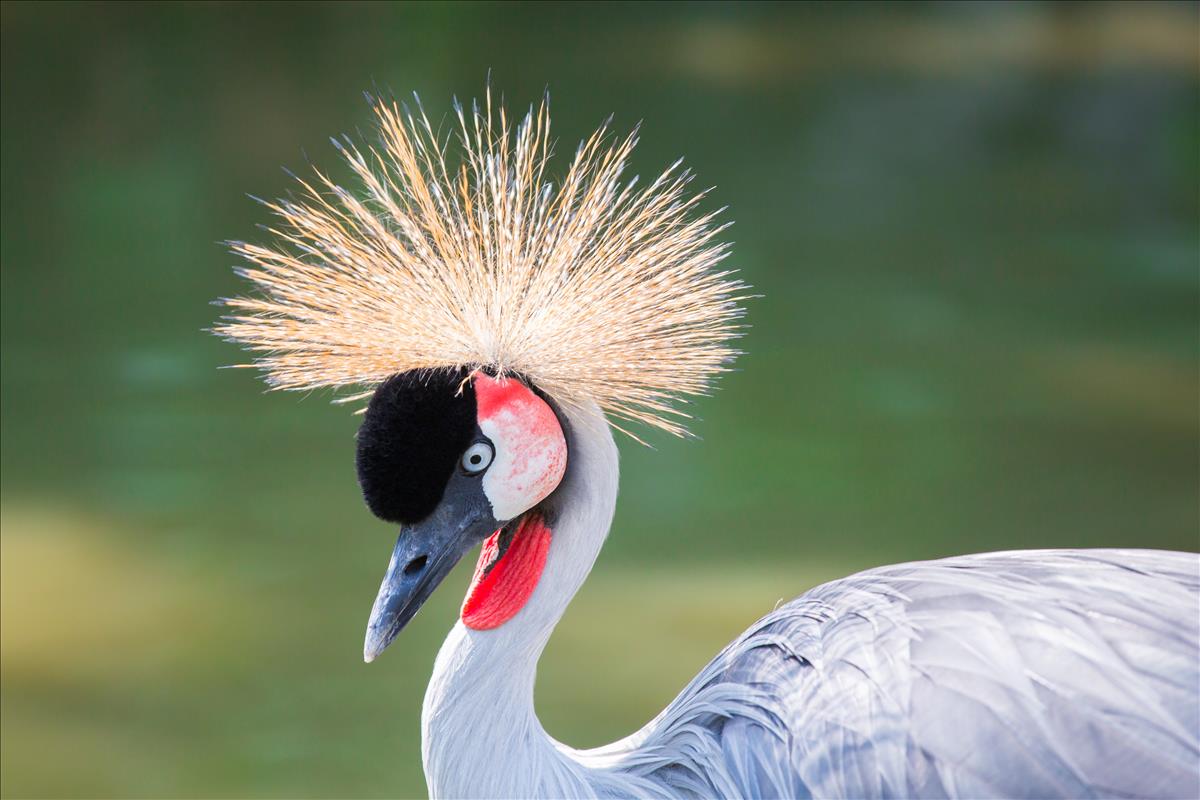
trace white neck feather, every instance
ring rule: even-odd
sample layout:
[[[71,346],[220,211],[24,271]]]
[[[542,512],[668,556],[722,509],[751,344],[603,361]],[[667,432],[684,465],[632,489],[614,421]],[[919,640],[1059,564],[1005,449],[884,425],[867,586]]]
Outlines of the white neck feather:
[[[457,621],[438,654],[422,712],[423,762],[431,797],[465,797],[594,796],[604,778],[578,762],[573,751],[550,738],[537,719],[533,699],[537,662],[556,624],[589,573],[607,535],[615,507],[618,483],[618,452],[600,409],[593,407],[568,413],[569,465],[562,483],[551,500],[553,504],[552,539],[544,571],[529,601],[510,621],[493,630],[474,630]]]

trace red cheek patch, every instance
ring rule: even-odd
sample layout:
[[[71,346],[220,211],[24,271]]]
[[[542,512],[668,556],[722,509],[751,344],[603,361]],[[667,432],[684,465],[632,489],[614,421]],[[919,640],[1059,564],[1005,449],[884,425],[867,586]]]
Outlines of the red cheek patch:
[[[477,406],[477,419],[481,430],[495,445],[495,458],[482,480],[484,492],[492,506],[496,520],[512,520],[541,501],[557,487],[565,472],[567,455],[566,442],[560,423],[550,406],[519,380],[512,378],[498,380],[478,371],[474,378]]]
[[[494,629],[505,623],[519,612],[533,593],[545,565],[551,538],[551,531],[538,513],[534,512],[522,518],[505,550],[502,530],[495,533],[484,542],[472,582],[462,608],[461,617],[467,627],[477,630]]]
[[[500,381],[482,372],[476,372],[475,383],[478,417],[481,420],[491,419],[502,410],[510,406],[519,406],[532,403],[537,397],[519,381],[511,378]]]

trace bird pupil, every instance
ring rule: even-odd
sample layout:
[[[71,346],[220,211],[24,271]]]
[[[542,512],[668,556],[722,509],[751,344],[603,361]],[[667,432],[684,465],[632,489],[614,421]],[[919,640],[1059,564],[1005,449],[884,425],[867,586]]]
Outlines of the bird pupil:
[[[477,454],[472,455],[470,460],[472,464],[479,464],[481,461],[481,456]]]

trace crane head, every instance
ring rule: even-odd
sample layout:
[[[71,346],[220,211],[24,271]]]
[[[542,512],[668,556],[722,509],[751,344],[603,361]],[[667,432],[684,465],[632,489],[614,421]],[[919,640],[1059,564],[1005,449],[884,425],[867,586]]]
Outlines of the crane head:
[[[402,528],[371,613],[364,648],[364,659],[371,662],[386,648],[462,557],[483,542],[479,562],[462,610],[463,624],[478,629],[496,628],[518,613],[533,592],[545,563],[550,533],[538,506],[560,483],[567,464],[567,444],[559,418],[549,403],[518,377],[493,377],[480,369],[413,370],[390,377],[374,392],[358,435],[356,465],[366,504],[375,515]]]
[[[735,356],[747,286],[722,265],[729,253],[718,211],[702,212],[706,191],[693,191],[691,173],[677,161],[644,185],[626,173],[639,134],[616,136],[606,125],[582,141],[564,171],[553,166],[549,111],[545,101],[516,122],[489,93],[483,103],[456,107],[458,136],[445,137],[419,107],[412,112],[394,100],[372,99],[378,137],[368,145],[347,137],[333,141],[357,183],[343,187],[322,170],[300,182],[296,194],[263,203],[276,217],[264,242],[230,242],[252,291],[223,301],[226,312],[213,331],[249,350],[271,388],[306,391],[322,387],[375,392],[359,435],[358,470],[367,503],[375,514],[402,527],[400,537],[373,612],[364,653],[369,661],[381,652],[469,549],[483,541],[479,566],[463,609],[463,623],[474,628],[498,627],[526,607],[546,560],[554,515],[547,499],[563,478],[569,450],[556,409],[602,413],[615,429],[628,421],[687,436],[690,417],[678,404],[707,392]]]

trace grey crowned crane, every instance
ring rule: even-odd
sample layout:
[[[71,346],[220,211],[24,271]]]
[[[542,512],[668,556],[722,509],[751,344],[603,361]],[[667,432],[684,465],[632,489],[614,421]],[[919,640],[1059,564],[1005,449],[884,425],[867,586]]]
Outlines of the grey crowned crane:
[[[483,107],[457,108],[457,145],[439,136],[424,114],[376,100],[380,143],[363,149],[347,139],[336,142],[362,186],[352,193],[318,171],[295,198],[266,203],[278,219],[268,244],[233,243],[257,292],[231,301],[217,332],[253,350],[272,387],[354,389],[347,399],[369,399],[357,441],[357,474],[370,511],[401,529],[366,630],[365,659],[371,662],[387,647],[459,560],[480,545],[478,564],[457,621],[437,657],[422,712],[423,760],[430,794],[437,797],[1200,797],[1200,561],[1195,554],[1140,550],[1038,551],[982,554],[875,569],[821,586],[767,614],[721,652],[660,715],[626,739],[593,750],[576,750],[548,736],[534,712],[534,682],[538,657],[604,544],[618,497],[618,457],[610,427],[636,422],[684,435],[686,418],[675,402],[704,392],[731,359],[746,288],[719,265],[727,253],[713,214],[703,214],[678,163],[642,189],[621,177],[637,133],[613,140],[604,128],[580,145],[563,179],[548,178],[549,120],[544,103],[515,126],[489,95]]]

